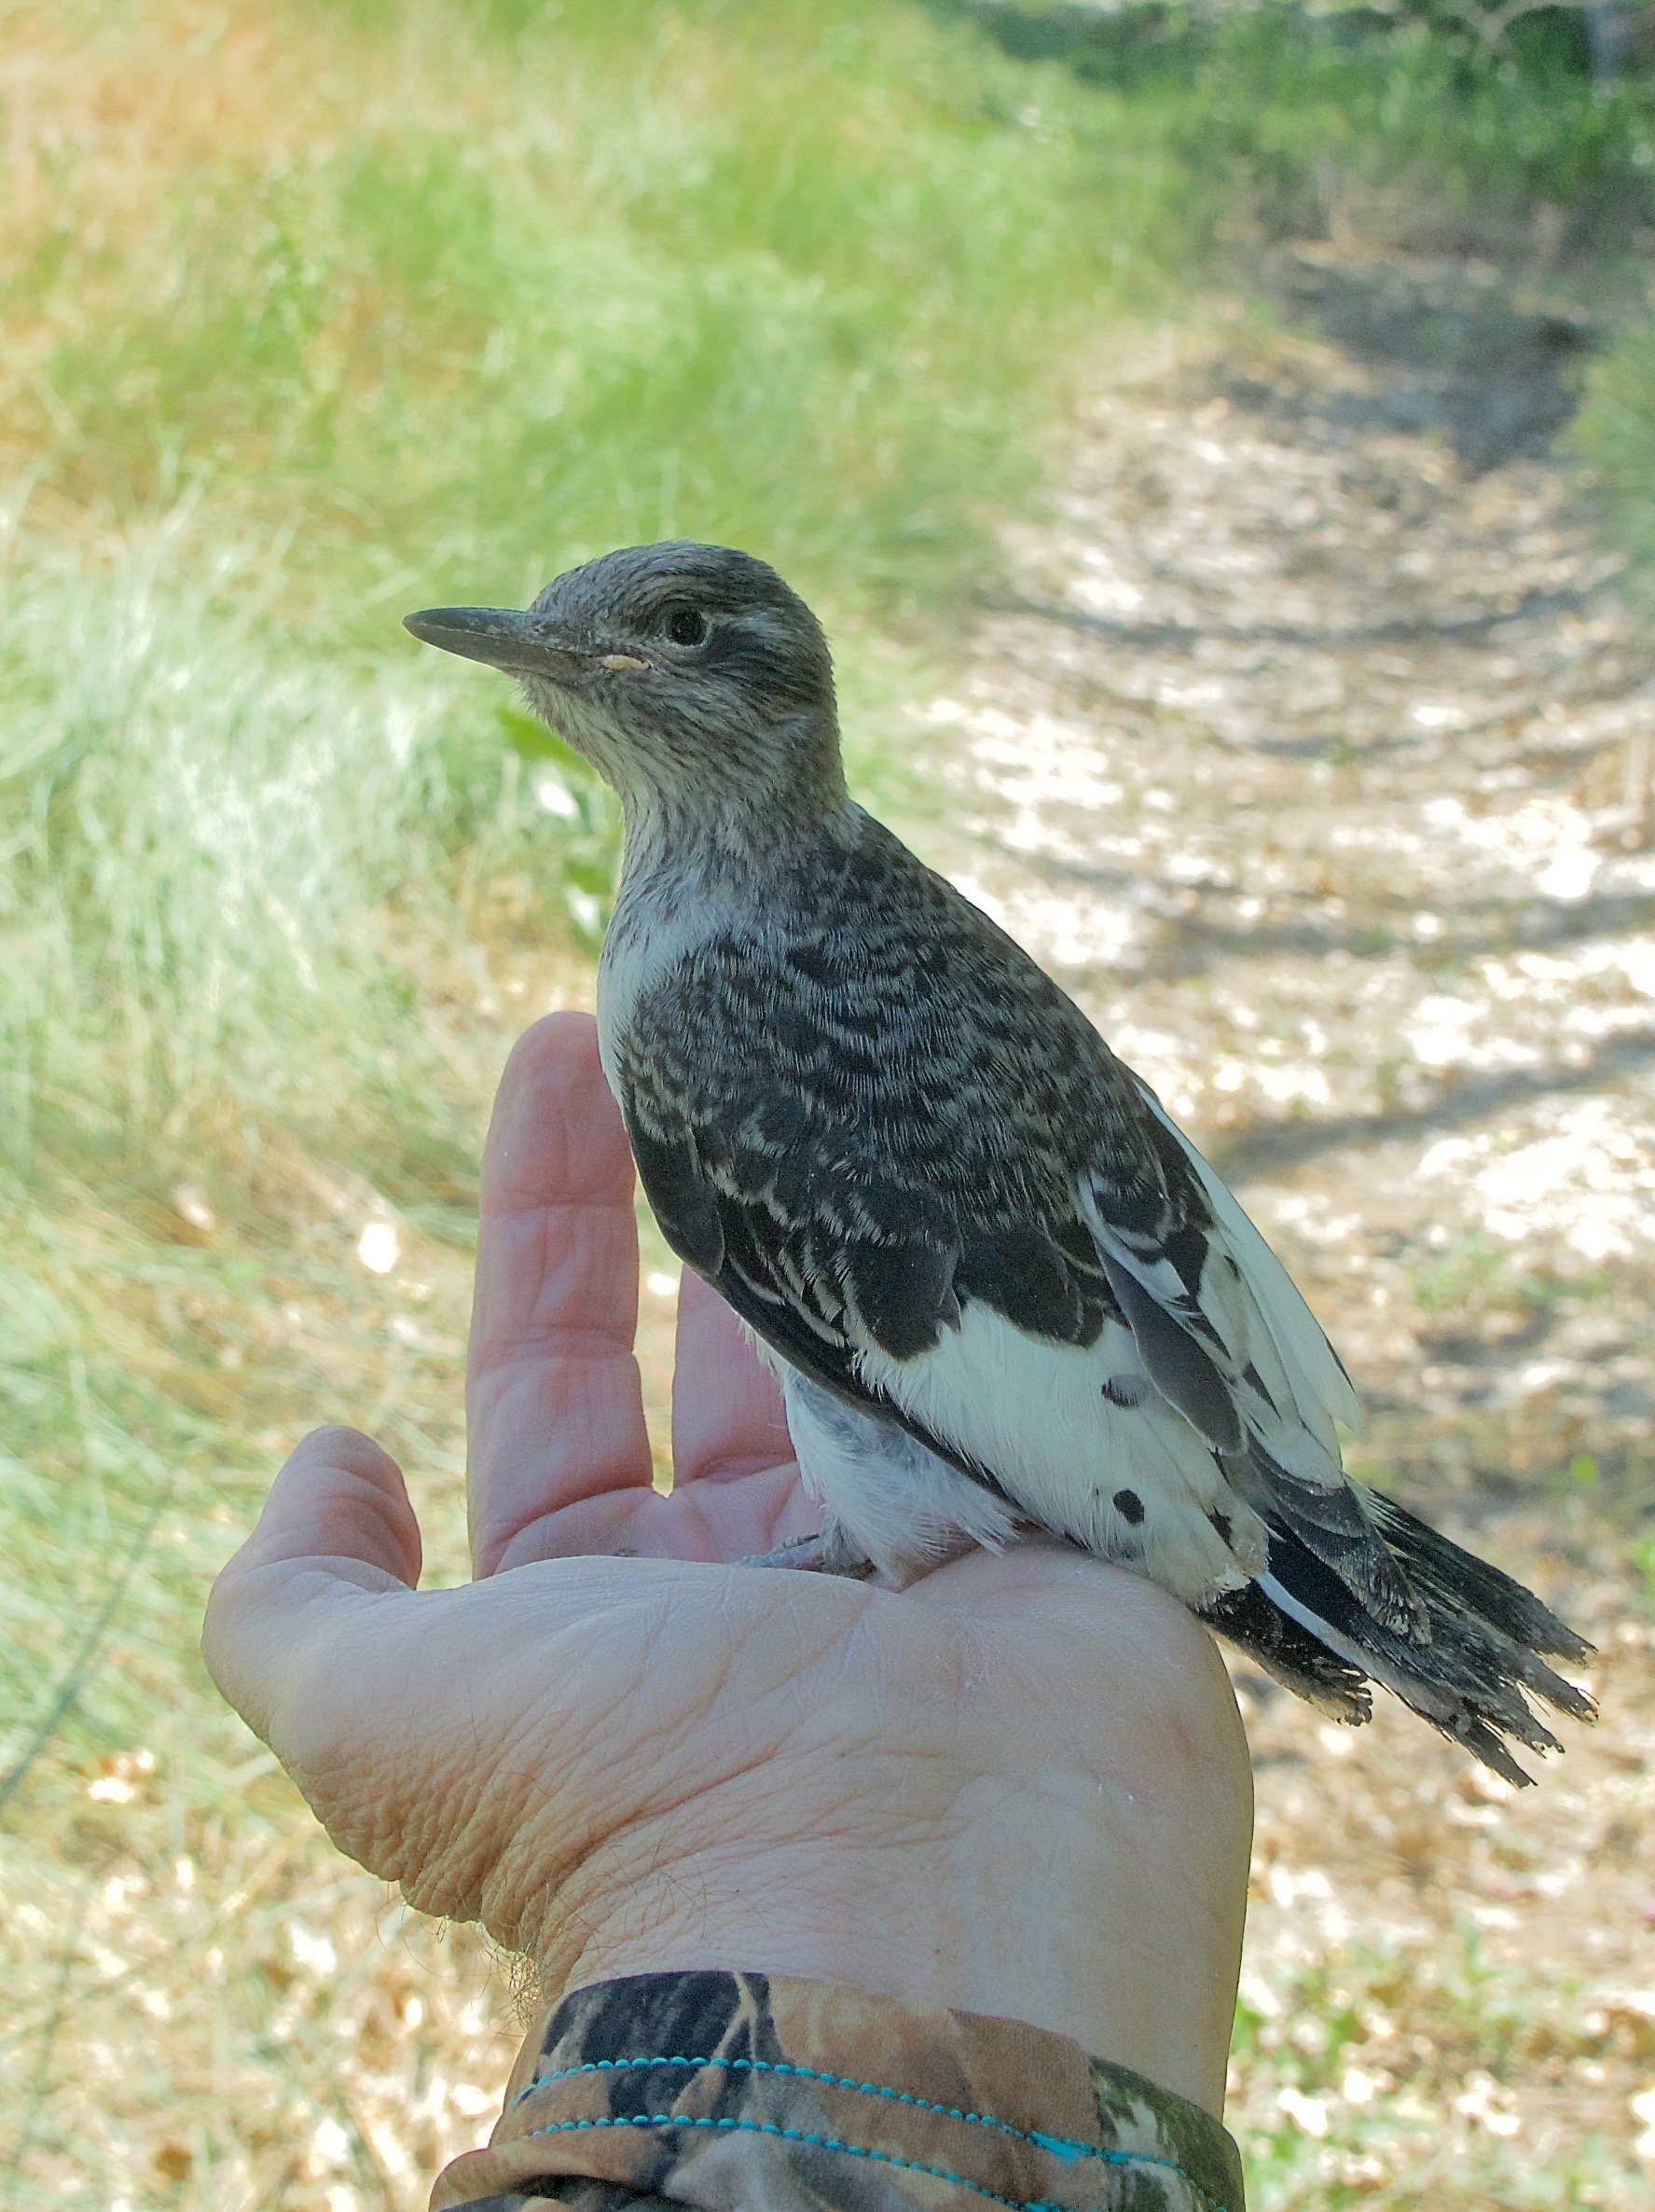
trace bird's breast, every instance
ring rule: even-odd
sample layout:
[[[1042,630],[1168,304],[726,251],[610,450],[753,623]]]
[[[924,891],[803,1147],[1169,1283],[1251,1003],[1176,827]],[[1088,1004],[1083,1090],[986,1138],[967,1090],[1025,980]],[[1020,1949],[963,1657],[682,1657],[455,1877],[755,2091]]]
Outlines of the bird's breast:
[[[612,1089],[620,1097],[619,1068],[623,1045],[645,1002],[661,1003],[664,985],[710,943],[752,926],[752,916],[724,886],[690,878],[654,876],[638,884],[624,879],[600,955],[597,987],[597,1016],[602,1064]]]

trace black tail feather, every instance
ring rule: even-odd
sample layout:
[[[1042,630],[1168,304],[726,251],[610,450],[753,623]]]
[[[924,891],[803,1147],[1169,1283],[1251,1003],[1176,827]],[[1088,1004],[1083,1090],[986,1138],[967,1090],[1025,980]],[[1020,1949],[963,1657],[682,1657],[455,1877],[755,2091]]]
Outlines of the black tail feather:
[[[1203,1616],[1289,1687],[1341,1719],[1367,1718],[1366,1677],[1391,1690],[1417,1714],[1509,1781],[1523,1786],[1532,1779],[1510,1754],[1508,1737],[1538,1752],[1561,1748],[1524,1694],[1582,1721],[1596,1717],[1593,1700],[1546,1665],[1539,1653],[1582,1661],[1593,1650],[1523,1585],[1467,1552],[1379,1493],[1363,1493],[1373,1527],[1419,1604],[1421,1633],[1408,1633],[1394,1619],[1382,1620],[1285,1517],[1271,1514],[1269,1573],[1261,1582],[1221,1598]]]
[[[1373,1493],[1350,1482],[1331,1486],[1293,1477],[1249,1436],[1245,1450],[1220,1459],[1230,1485],[1274,1528],[1286,1528],[1354,1595],[1375,1623],[1408,1638],[1427,1633],[1427,1615],[1400,1559],[1380,1537],[1368,1510]]]
[[[1496,1568],[1457,1545],[1382,1493],[1367,1492],[1365,1500],[1387,1544],[1417,1591],[1457,1611],[1469,1611],[1515,1642],[1532,1651],[1579,1662],[1591,1657],[1593,1647],[1565,1625],[1535,1594]]]
[[[1274,1679],[1333,1719],[1355,1725],[1371,1719],[1372,1701],[1363,1671],[1339,1656],[1273,1603],[1255,1582],[1224,1594],[1204,1611],[1201,1617],[1219,1633],[1248,1653]]]

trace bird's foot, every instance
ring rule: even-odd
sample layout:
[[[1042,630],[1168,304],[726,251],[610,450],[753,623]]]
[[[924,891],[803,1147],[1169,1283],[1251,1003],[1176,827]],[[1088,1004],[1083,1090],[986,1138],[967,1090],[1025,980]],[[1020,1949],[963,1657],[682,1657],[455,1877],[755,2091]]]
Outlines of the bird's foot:
[[[765,1555],[749,1557],[738,1563],[750,1567],[773,1567],[860,1579],[869,1578],[875,1570],[872,1563],[853,1549],[839,1529],[831,1527],[817,1533],[781,1546]]]

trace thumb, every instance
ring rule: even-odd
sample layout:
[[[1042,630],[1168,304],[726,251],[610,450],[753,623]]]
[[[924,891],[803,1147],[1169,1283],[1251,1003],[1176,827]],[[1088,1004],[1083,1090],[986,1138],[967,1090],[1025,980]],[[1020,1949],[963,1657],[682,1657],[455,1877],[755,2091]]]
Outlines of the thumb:
[[[421,1566],[421,1537],[399,1467],[380,1447],[356,1431],[332,1426],[307,1435],[281,1469],[254,1532],[219,1573],[209,1600],[202,1638],[203,1656],[215,1684],[260,1737],[276,1749],[282,1716],[319,1687],[317,1665],[325,1622],[335,1615],[340,1598],[410,1590],[417,1584]]]

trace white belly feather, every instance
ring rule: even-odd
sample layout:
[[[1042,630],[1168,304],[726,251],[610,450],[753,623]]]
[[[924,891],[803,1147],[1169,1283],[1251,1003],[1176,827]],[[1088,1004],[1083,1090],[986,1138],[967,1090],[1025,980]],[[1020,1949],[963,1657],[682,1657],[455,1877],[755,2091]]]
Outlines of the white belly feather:
[[[1148,1386],[1130,1332],[1114,1322],[1086,1349],[1035,1339],[983,1304],[970,1304],[931,1349],[905,1362],[865,1348],[857,1359],[862,1376],[944,1442],[992,1470],[1022,1516],[1068,1536],[1099,1555],[1136,1568],[1195,1606],[1242,1585],[1267,1564],[1263,1524],[1228,1487],[1209,1450],[1184,1418]],[[779,1362],[791,1432],[807,1486],[858,1547],[895,1579],[967,1541],[998,1548],[1012,1531],[1013,1517],[999,1500],[892,1426],[843,1405]],[[1104,1394],[1104,1383],[1143,1387],[1141,1403],[1124,1407]],[[1209,1515],[1228,1527],[1227,1541]]]
[[[892,1581],[903,1582],[917,1568],[946,1556],[965,1542],[1000,1551],[1014,1532],[1016,1515],[995,1494],[938,1457],[907,1432],[849,1405],[779,1360],[789,1430],[805,1487],[862,1554]]]

